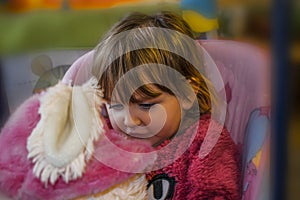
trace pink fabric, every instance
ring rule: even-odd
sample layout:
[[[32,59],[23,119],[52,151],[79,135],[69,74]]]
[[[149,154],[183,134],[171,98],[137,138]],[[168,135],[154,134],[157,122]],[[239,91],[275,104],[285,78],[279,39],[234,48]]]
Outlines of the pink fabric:
[[[190,127],[185,132],[160,146],[159,148],[165,147],[162,152],[158,154],[158,159],[156,163],[159,166],[164,165],[165,157],[172,157],[178,153],[183,147],[184,149],[193,137],[194,139],[189,147],[181,157],[171,164],[159,170],[149,173],[148,176],[149,182],[155,175],[162,174],[166,174],[171,177],[174,177],[176,182],[175,191],[173,198],[175,200],[187,199],[191,200],[208,199],[228,199],[237,200],[241,199],[241,193],[240,180],[241,176],[240,167],[240,155],[237,147],[232,140],[227,130],[223,129],[217,143],[209,154],[205,157],[201,159],[199,156],[199,151],[203,141],[207,134],[208,128],[211,122],[213,127],[221,126],[210,119],[210,115],[205,115],[200,118],[198,129],[197,128],[197,123]]]
[[[71,83],[73,85],[81,85],[87,81],[92,75],[91,74],[91,67],[92,69],[94,51],[93,50],[88,52],[76,60],[72,65],[68,71],[67,71],[62,80],[63,83],[67,84]],[[80,75],[80,76],[78,75],[79,73]]]
[[[261,49],[251,45],[243,43],[231,41],[213,40],[202,40],[201,44],[214,60],[219,69],[224,82],[225,90],[226,94],[232,97],[227,98],[228,108],[225,124],[236,144],[243,144],[244,135],[246,126],[250,113],[256,108],[262,107],[270,105],[270,89],[269,84],[270,78],[268,58],[266,53],[261,50]]]
[[[244,137],[250,114],[256,109],[265,107],[270,108],[270,67],[269,58],[266,52],[257,47],[248,44],[232,41],[210,40],[205,40],[200,42],[216,63],[219,69],[224,82],[225,88],[221,91],[226,93],[226,99],[228,104],[225,124],[236,144],[240,144],[244,147],[254,145],[249,141],[245,141]],[[268,196],[268,186],[264,184],[265,190],[261,190],[263,182],[269,185],[269,181],[263,179],[264,172],[269,173],[269,156],[267,156],[269,149],[269,138],[266,138],[261,147],[262,151],[262,159],[257,170],[253,164],[254,163],[243,163],[245,171],[243,183],[244,183],[243,187],[247,188],[244,192],[243,200],[254,200],[259,199],[260,196]]]
[[[254,108],[269,106],[270,102],[269,69],[268,57],[260,48],[247,44],[238,42],[221,40],[200,40],[201,44],[216,63],[224,82],[225,88],[218,92],[225,92],[228,104],[228,109],[225,124],[231,135],[235,143],[239,144],[243,144],[244,134],[249,115]],[[91,51],[81,57],[75,62],[73,64],[67,72],[62,81],[66,83],[71,81],[77,85],[81,84],[91,76],[91,72],[90,72],[93,60],[93,55],[94,51]],[[76,74],[82,74],[79,76]]]
[[[250,113],[257,108],[270,106],[270,79],[269,58],[266,52],[262,51],[260,48],[247,44],[239,42],[222,40],[204,40],[199,41],[204,48],[210,55],[217,65],[224,82],[224,88],[217,92],[226,93],[226,100],[228,104],[225,125],[229,132],[234,142],[240,146],[244,145],[249,141],[244,141],[244,135]],[[252,182],[251,189],[246,192],[251,194],[251,197],[244,199],[256,199],[261,182],[261,172],[266,169],[262,166],[259,170],[258,176],[253,176],[251,180]],[[70,73],[76,73],[80,67],[84,65],[84,63],[74,63],[70,69]],[[84,57],[88,60],[92,58],[91,51],[89,54],[83,56],[82,61]],[[74,79],[69,74],[63,79]]]
[[[83,177],[72,181],[67,185],[61,178],[53,185],[48,184],[47,187],[37,178],[32,174],[33,166],[31,161],[27,159],[27,151],[26,147],[27,139],[40,118],[38,113],[39,103],[39,98],[37,95],[30,98],[19,107],[6,124],[2,130],[0,136],[0,144],[1,148],[0,157],[0,191],[7,195],[17,199],[27,200],[40,199],[51,199],[55,200],[68,199],[85,195],[91,195],[103,191],[111,186],[121,182],[132,176],[132,173],[124,173],[106,166],[93,157],[89,162]],[[152,150],[151,145],[147,143],[125,140],[107,129],[107,133],[110,134],[110,140],[119,146],[126,147],[128,151],[137,152],[143,152]],[[125,158],[119,155],[115,154],[111,159],[120,164],[127,166],[127,170],[134,169],[132,170],[142,169],[150,162],[150,158],[144,157],[137,162],[130,162],[130,157]],[[115,149],[106,146],[107,140],[99,140],[95,145],[95,156],[103,152],[111,152]]]
[[[31,166],[30,162],[26,159],[27,152],[25,139],[33,128],[34,128],[40,117],[36,114],[39,106],[38,96],[33,96],[24,103],[23,106],[19,107],[4,127],[1,132],[0,137],[0,144],[1,148],[0,157],[0,190],[7,194],[11,196],[17,196],[19,191],[22,187],[27,175],[28,170]]]

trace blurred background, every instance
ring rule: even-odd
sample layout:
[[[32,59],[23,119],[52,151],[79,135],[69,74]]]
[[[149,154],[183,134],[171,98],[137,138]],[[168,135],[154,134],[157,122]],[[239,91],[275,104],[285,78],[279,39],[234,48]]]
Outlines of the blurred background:
[[[188,10],[188,5],[186,5],[179,0],[0,0],[0,10],[1,14],[0,23],[1,27],[0,32],[0,53],[13,53],[24,51],[48,48],[89,48],[94,46],[102,35],[113,24],[128,12],[136,11],[148,13],[156,12],[160,10],[169,10],[181,13],[183,9]],[[201,32],[205,32],[215,29],[218,31],[218,36],[222,38],[252,41],[265,48],[269,48],[271,24],[270,22],[271,0],[220,0],[214,1],[200,0],[198,5],[204,7],[198,9],[202,14],[201,22],[204,22],[205,26],[193,28]],[[299,23],[299,16],[295,12],[294,21]],[[189,17],[187,12],[185,16]],[[217,22],[213,21],[217,18]]]
[[[46,76],[45,73],[53,68],[59,68],[56,80],[62,75],[76,58],[94,47],[103,35],[111,26],[127,13],[135,11],[151,13],[163,10],[170,10],[183,15],[188,21],[193,14],[186,11],[188,7],[179,0],[0,0],[0,57],[1,97],[0,107],[2,113],[0,122],[3,123],[7,117],[22,101],[33,93],[55,83],[38,83],[42,76]],[[259,46],[271,55],[274,42],[272,38],[272,10],[273,0],[219,0],[209,2],[198,0],[205,4],[198,17],[205,26],[199,27],[195,24],[191,23],[197,37],[201,39],[227,39],[247,42]],[[288,64],[285,69],[289,72],[288,83],[288,110],[286,116],[288,123],[288,130],[286,134],[288,142],[287,147],[286,199],[300,199],[300,36],[300,1],[294,0],[289,2],[287,26],[288,30]],[[52,52],[63,52],[67,57],[58,55]],[[16,66],[24,65],[24,69],[16,68]],[[15,87],[23,88],[16,93]],[[46,57],[40,52],[48,52]]]

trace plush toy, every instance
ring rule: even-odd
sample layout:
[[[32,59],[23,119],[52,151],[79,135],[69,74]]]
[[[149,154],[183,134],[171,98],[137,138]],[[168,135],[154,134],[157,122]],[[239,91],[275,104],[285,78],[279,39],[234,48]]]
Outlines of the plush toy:
[[[39,76],[39,78],[36,83],[33,89],[33,93],[37,93],[49,87],[56,85],[58,81],[62,79],[64,75],[71,65],[66,64],[64,65],[52,66],[54,65],[52,59],[47,55],[39,55],[32,60],[31,65],[31,70],[35,75]]]
[[[60,83],[44,92],[35,95],[27,100],[17,109],[3,128],[0,135],[0,192],[15,199],[49,199],[53,200],[60,199],[147,199],[146,185],[147,181],[143,172],[154,163],[155,154],[149,154],[145,157],[145,152],[151,152],[152,148],[150,144],[141,141],[127,140],[110,129],[101,115],[101,104],[103,103],[101,91],[95,85],[92,80],[81,86],[70,86]]]

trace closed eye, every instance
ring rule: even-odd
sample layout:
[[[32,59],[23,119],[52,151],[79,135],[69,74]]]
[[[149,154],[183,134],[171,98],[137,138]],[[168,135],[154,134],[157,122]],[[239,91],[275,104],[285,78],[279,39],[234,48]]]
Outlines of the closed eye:
[[[118,110],[123,110],[124,106],[123,104],[110,104],[109,107],[109,109]]]
[[[141,103],[139,104],[138,104],[141,109],[148,110],[153,106],[156,104],[154,103]]]

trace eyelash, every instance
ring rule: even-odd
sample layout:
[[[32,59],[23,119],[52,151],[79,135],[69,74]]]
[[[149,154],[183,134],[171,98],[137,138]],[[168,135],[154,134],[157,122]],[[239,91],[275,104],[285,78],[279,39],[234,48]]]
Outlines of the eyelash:
[[[144,110],[149,110],[151,107],[155,105],[155,103],[142,103],[137,105],[139,106],[139,107]],[[109,109],[120,110],[122,110],[124,108],[123,104],[110,104],[109,107]]]
[[[110,103],[109,108],[109,109],[120,110],[121,110],[125,107],[121,104],[115,104],[111,105]]]
[[[155,106],[155,103],[146,103],[142,104],[139,104],[139,107],[145,110],[149,110],[154,104]]]

